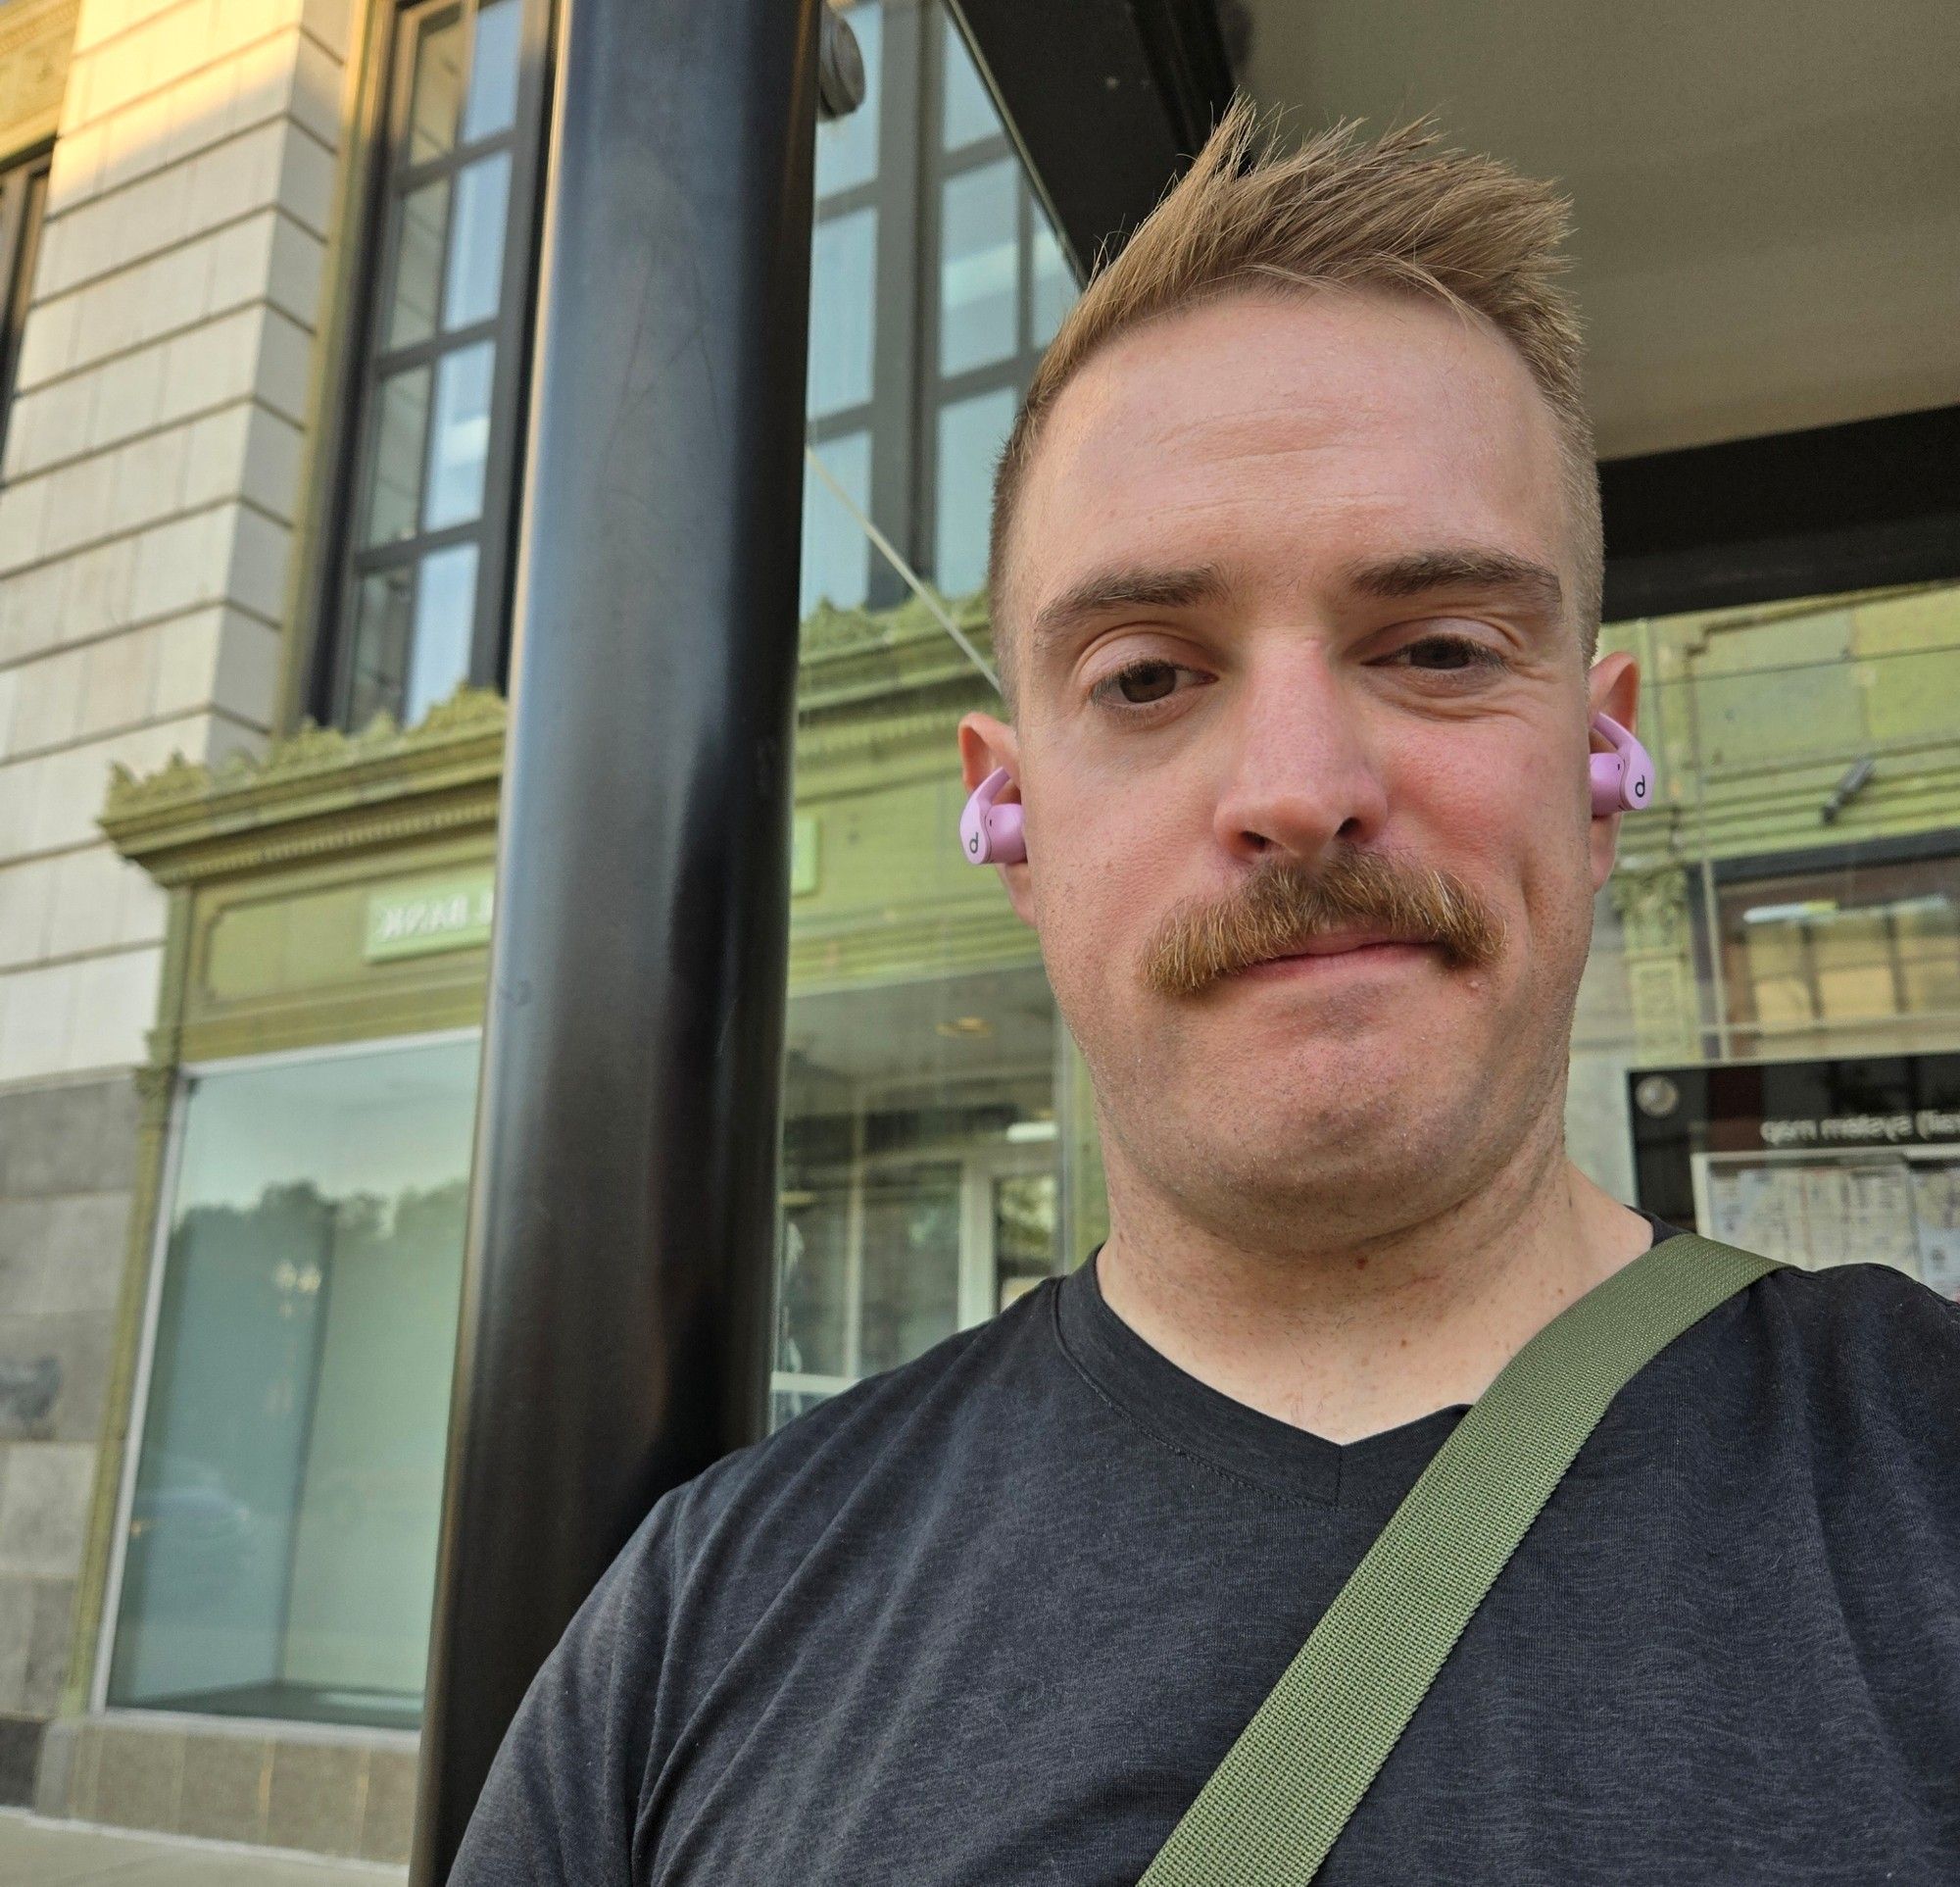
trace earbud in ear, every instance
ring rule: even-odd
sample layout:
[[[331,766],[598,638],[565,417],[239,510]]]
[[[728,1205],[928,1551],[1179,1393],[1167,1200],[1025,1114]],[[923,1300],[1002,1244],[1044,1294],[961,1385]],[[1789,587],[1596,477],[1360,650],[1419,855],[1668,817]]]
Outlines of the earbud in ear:
[[[1010,782],[1006,769],[996,769],[979,784],[966,803],[959,824],[962,856],[973,865],[1020,863],[1026,860],[1022,807],[1016,803],[996,804],[997,795]]]
[[[1594,818],[1605,818],[1621,812],[1645,810],[1653,801],[1653,762],[1644,747],[1629,729],[1601,712],[1592,716],[1591,726],[1612,744],[1613,752],[1591,756],[1592,809]]]

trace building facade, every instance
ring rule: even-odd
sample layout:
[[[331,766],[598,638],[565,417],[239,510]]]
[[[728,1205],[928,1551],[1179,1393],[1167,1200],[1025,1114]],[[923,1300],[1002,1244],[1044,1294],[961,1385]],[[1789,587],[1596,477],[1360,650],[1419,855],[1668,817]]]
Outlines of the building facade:
[[[548,0],[14,0],[0,12],[0,384],[10,385],[0,475],[0,1798],[81,1818],[393,1860],[406,1854],[434,1572],[492,898],[554,18]],[[953,16],[934,0],[864,0],[847,12],[866,75],[863,104],[818,130],[774,1420],[913,1355],[1088,1254],[1103,1221],[1088,1087],[1025,927],[956,854],[956,719],[994,701],[982,586],[991,463],[1036,359],[1077,291],[1073,252]],[[1639,655],[1661,803],[1627,826],[1582,997],[1567,1118],[1576,1155],[1611,1190],[1813,1264],[1879,1254],[1960,1295],[1960,1125],[1940,1125],[1960,1023],[1960,570],[1903,578],[1880,557],[1856,585],[1831,581],[1613,621],[1601,640]],[[1909,1089],[1915,1124],[1778,1143],[1761,1070],[1808,1069],[1823,1120],[1888,1120]],[[1686,1193],[1642,1152],[1677,1125]]]

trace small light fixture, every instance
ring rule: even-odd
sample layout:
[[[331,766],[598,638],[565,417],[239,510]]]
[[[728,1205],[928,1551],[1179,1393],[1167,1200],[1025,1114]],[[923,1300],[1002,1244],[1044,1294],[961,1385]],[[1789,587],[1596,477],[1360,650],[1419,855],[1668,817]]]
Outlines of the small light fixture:
[[[993,1023],[986,1018],[975,1016],[964,1016],[959,1018],[939,1020],[935,1025],[937,1033],[950,1039],[978,1039],[993,1034]]]

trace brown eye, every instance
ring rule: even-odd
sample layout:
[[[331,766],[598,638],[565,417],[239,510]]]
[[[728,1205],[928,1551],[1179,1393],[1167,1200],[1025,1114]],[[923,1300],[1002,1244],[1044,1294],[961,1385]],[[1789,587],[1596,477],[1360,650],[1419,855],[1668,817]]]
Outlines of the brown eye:
[[[1142,705],[1165,698],[1174,690],[1177,670],[1169,663],[1150,662],[1136,665],[1121,671],[1114,679],[1116,689],[1122,699],[1134,705]]]
[[[1495,651],[1471,638],[1450,635],[1425,636],[1407,646],[1400,652],[1409,667],[1430,670],[1458,670],[1494,665],[1502,661]]]

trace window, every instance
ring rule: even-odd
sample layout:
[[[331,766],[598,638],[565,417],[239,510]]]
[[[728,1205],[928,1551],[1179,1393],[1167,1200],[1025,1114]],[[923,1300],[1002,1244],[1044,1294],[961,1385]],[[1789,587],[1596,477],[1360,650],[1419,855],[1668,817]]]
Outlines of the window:
[[[867,515],[910,566],[952,597],[983,586],[993,470],[1022,390],[1078,289],[1070,267],[1027,181],[966,46],[940,4],[888,0],[851,7],[845,15],[864,56],[866,98],[856,114],[818,128],[808,396],[808,441],[824,472],[807,479],[802,608],[883,606],[902,600],[904,581],[866,538],[851,510]]]
[[[543,107],[542,51],[550,24],[546,0],[449,0],[406,8],[396,18],[387,93],[357,400],[349,430],[326,619],[330,626],[327,718],[358,727],[384,711],[411,725],[465,681],[498,684],[504,666]]]
[[[0,172],[0,438],[4,438],[5,417],[10,410],[16,379],[22,335],[30,297],[41,230],[51,152],[43,148]]]
[[[179,1105],[179,1151],[158,1295],[138,1456],[121,1535],[122,1573],[105,1701],[114,1706],[414,1729],[419,1721],[455,1344],[478,1050],[473,1037],[217,1070],[189,1079]]]
[[[1899,1022],[1918,1030],[1929,1017],[1960,1018],[1960,858],[1947,856],[1901,863],[1848,862],[1841,868],[1726,883],[1719,893],[1725,970],[1733,1022],[1749,1034],[1752,1053],[1791,1054],[1838,1025]]]

